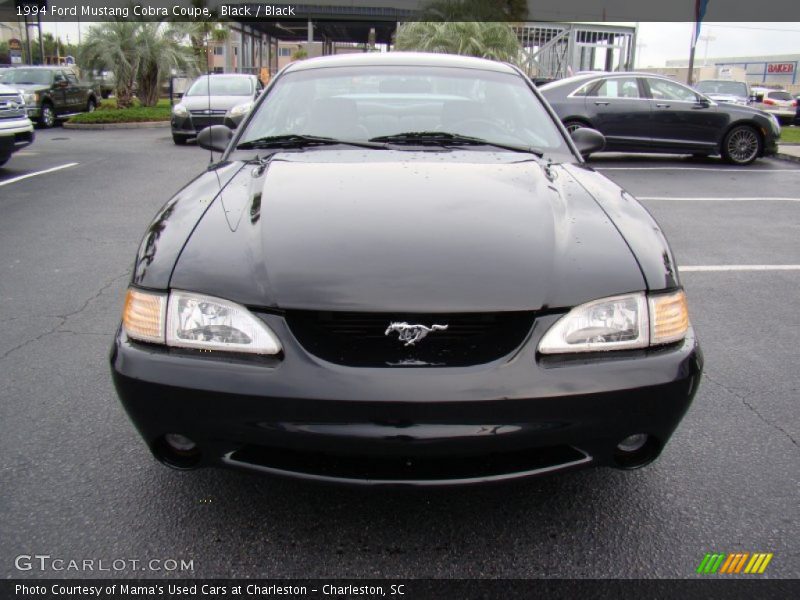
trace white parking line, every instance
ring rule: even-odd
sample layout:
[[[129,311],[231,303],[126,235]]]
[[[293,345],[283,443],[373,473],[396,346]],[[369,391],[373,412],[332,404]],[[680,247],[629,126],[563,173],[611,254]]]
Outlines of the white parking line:
[[[776,265],[703,265],[683,266],[679,267],[679,272],[713,272],[736,271],[789,271],[800,270],[800,265],[796,264],[778,264]]]
[[[72,167],[77,165],[80,163],[74,162],[65,164],[48,169],[23,175],[6,180],[0,182],[0,187],[23,180],[28,178],[53,172]]]
[[[796,197],[658,197],[636,196],[637,200],[652,201],[721,201],[725,202],[730,201],[775,201],[800,202],[800,198]]]
[[[761,173],[790,172],[800,174],[800,169],[787,168],[783,169],[760,169],[738,168],[712,167],[684,167],[674,166],[652,167],[605,167],[595,166],[590,164],[589,166],[599,171],[646,171],[669,170],[707,171],[730,172],[744,172],[756,174]]]

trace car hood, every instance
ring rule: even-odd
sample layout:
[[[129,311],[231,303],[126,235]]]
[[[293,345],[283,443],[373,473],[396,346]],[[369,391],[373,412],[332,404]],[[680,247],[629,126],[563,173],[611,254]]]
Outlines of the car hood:
[[[189,97],[185,96],[179,102],[189,110],[197,110],[209,108],[210,103],[210,109],[227,110],[235,106],[249,102],[253,100],[253,96],[215,96],[211,95],[210,99],[206,96],[193,96]]]
[[[315,150],[276,155],[264,171],[257,166],[242,168],[221,191],[195,229],[176,264],[169,286],[228,298],[246,305],[290,309],[426,312],[464,312],[532,310],[569,306],[600,297],[646,288],[643,276],[626,242],[592,196],[566,170],[556,165],[549,168],[518,153],[448,152],[413,152],[340,150]]]
[[[33,92],[42,91],[50,89],[51,85],[39,84],[20,84],[14,83],[12,84],[3,84],[23,92]]]

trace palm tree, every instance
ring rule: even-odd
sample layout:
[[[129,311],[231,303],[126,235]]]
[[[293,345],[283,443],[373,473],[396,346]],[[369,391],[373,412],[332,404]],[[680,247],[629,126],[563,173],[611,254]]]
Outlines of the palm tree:
[[[180,31],[188,38],[198,65],[205,71],[208,65],[208,42],[224,42],[230,37],[230,30],[221,22],[227,20],[223,17],[219,16],[219,12],[215,9],[210,7],[208,0],[191,0],[190,4],[195,8],[207,8],[211,16],[208,20],[178,21],[172,24],[176,30]]]
[[[412,50],[473,56],[514,63],[519,63],[523,51],[518,38],[510,26],[502,22],[453,21],[420,21],[403,23],[398,28],[395,45],[397,50]]]
[[[115,94],[118,107],[125,108],[130,107],[133,97],[133,89],[139,69],[141,55],[137,43],[137,33],[141,23],[122,20],[115,20],[93,27],[87,32],[80,50],[80,64],[84,67],[91,70],[112,70],[115,76],[116,84]]]
[[[137,89],[137,95],[143,106],[155,106],[158,100],[160,92],[160,86],[172,69],[184,71],[197,71],[197,59],[189,48],[182,43],[184,32],[179,28],[174,28],[158,22],[142,22],[137,33],[137,46],[140,52],[139,67],[136,77]]]

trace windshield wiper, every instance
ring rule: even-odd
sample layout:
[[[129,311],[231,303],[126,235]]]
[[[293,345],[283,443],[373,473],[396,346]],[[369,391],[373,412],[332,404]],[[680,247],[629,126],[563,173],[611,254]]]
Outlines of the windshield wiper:
[[[369,142],[381,142],[395,144],[452,146],[463,145],[478,146],[483,145],[507,150],[515,152],[530,153],[540,158],[544,157],[544,152],[536,148],[499,143],[490,141],[480,138],[445,132],[433,131],[422,131],[418,132],[408,132],[371,138]]]
[[[284,135],[267,136],[244,142],[237,145],[237,149],[256,149],[290,147],[300,147],[318,145],[347,145],[359,147],[378,149],[384,149],[387,147],[383,144],[371,142],[351,141],[319,136],[298,134],[286,134]]]

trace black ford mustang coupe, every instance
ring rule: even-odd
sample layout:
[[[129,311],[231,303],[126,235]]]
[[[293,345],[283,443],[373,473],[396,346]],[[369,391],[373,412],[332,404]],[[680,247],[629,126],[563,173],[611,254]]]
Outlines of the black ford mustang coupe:
[[[446,485],[502,480],[592,465],[634,468],[656,459],[684,415],[699,385],[702,362],[673,255],[658,225],[634,197],[585,165],[580,155],[602,147],[602,135],[584,127],[570,136],[528,79],[514,67],[478,59],[440,55],[389,53],[328,57],[294,63],[277,75],[237,132],[215,125],[199,134],[200,146],[224,151],[220,160],[167,201],[142,240],[110,360],[114,382],[124,407],[157,459],[177,469],[222,465],[322,481],[415,485]]]

